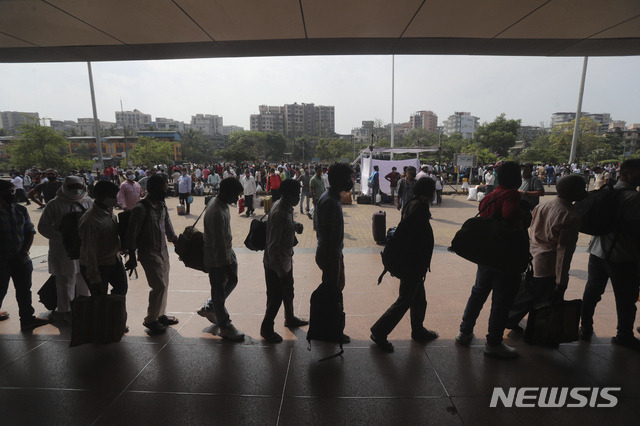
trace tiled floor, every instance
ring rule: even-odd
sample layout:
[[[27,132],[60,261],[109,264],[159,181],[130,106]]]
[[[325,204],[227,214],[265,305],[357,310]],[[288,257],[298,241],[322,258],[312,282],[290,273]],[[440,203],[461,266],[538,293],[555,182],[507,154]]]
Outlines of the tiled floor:
[[[338,346],[313,342],[309,351],[305,328],[290,331],[284,327],[281,311],[275,328],[286,340],[275,346],[263,342],[258,334],[266,299],[261,254],[239,253],[240,283],[227,302],[234,324],[248,335],[243,343],[228,343],[211,334],[211,324],[194,313],[209,295],[207,275],[184,268],[173,254],[168,308],[181,322],[162,337],[147,337],[142,324],[149,291],[143,274],[131,283],[127,301],[131,331],[118,344],[69,347],[70,328],[59,324],[42,327],[27,335],[19,332],[14,291],[8,293],[3,307],[13,318],[0,323],[0,424],[102,424],[190,424],[330,425],[337,424],[572,424],[637,424],[640,399],[640,355],[608,343],[615,330],[615,304],[609,288],[598,307],[595,320],[597,337],[593,342],[561,345],[559,351],[526,345],[520,338],[507,337],[507,343],[517,346],[522,356],[514,361],[487,360],[482,353],[488,318],[488,305],[482,313],[475,331],[476,338],[471,348],[461,348],[452,343],[474,278],[475,266],[441,249],[434,255],[433,272],[427,276],[427,314],[425,325],[440,332],[440,339],[424,346],[411,342],[409,321],[405,317],[389,337],[397,350],[392,354],[382,353],[369,339],[369,328],[397,296],[398,281],[388,275],[379,287],[375,283],[381,269],[379,255],[373,249],[354,250],[345,257],[347,284],[344,294],[347,317],[346,333],[353,337],[343,356],[322,362],[318,360],[336,352]],[[619,403],[615,409],[527,408],[488,408],[493,388],[510,386],[591,387],[620,386]],[[320,273],[307,249],[295,256],[296,309],[299,315],[308,316],[310,295],[319,282]],[[568,298],[579,298],[586,278],[586,254],[578,253],[574,261]],[[34,290],[46,280],[46,263],[35,261]],[[34,296],[34,305],[42,313],[42,307]]]

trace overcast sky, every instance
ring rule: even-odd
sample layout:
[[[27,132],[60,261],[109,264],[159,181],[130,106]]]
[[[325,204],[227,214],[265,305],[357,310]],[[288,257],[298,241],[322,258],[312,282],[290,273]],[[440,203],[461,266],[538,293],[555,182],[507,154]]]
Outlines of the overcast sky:
[[[96,62],[92,64],[96,91],[98,115],[101,120],[114,122],[121,98],[125,110],[138,109],[151,115],[189,122],[191,115],[198,113],[221,115],[225,125],[239,125],[249,130],[249,114],[258,113],[259,104],[278,105],[296,102],[335,106],[336,132],[345,134],[365,120],[379,119],[391,123],[391,56],[316,56],[312,57],[277,57],[114,62]],[[467,111],[479,117],[481,122],[490,121],[503,112],[510,118],[521,118],[523,125],[548,125],[552,112],[575,111],[583,58],[449,56],[395,56],[395,123],[407,122],[411,113],[420,110],[432,110],[438,115],[440,124],[455,111]],[[41,118],[74,120],[92,116],[87,69],[86,63],[43,63],[39,64],[0,64],[0,110],[39,112]],[[640,124],[640,57],[604,57],[589,59],[582,111],[610,113],[613,119]]]

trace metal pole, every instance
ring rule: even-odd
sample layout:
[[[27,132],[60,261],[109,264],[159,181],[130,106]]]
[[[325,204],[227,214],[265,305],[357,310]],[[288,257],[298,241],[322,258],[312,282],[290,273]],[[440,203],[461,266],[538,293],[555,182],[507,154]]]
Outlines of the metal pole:
[[[101,147],[100,128],[97,113],[93,80],[92,73],[91,63],[87,61],[90,86],[91,97],[92,103],[94,122],[94,132],[96,141],[96,145],[98,157],[98,166],[101,171],[104,166]]]
[[[390,143],[392,149],[395,145],[395,130],[394,117],[395,95],[395,55],[392,55],[392,91],[391,114],[391,138]],[[393,151],[390,154],[390,160],[393,160],[394,156]]]
[[[584,60],[582,74],[579,95],[575,122],[573,135],[572,140],[569,162],[570,165],[574,163],[576,159],[577,143],[579,128],[583,96],[585,81],[588,59],[585,55]]]
[[[441,138],[442,132],[439,132],[439,142],[438,159],[438,172],[440,172],[441,166],[441,153],[442,149],[441,142]]]

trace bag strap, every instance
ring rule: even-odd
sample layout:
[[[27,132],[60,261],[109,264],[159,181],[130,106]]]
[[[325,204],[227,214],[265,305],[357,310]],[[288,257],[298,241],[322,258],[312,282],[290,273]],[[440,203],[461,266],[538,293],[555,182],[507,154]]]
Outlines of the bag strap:
[[[475,217],[477,217],[488,208],[488,207],[499,199],[501,195],[496,195],[479,210]]]
[[[205,206],[205,207],[202,211],[201,213],[196,220],[192,227],[195,228],[196,225],[206,210],[207,206]]]

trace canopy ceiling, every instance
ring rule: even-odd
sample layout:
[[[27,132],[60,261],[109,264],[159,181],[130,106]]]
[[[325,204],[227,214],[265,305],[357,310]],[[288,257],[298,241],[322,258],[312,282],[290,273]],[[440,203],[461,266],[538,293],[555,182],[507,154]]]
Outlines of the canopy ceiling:
[[[436,54],[546,56],[615,56],[640,54],[640,0],[0,0],[0,62],[99,61],[210,57],[382,54]]]

